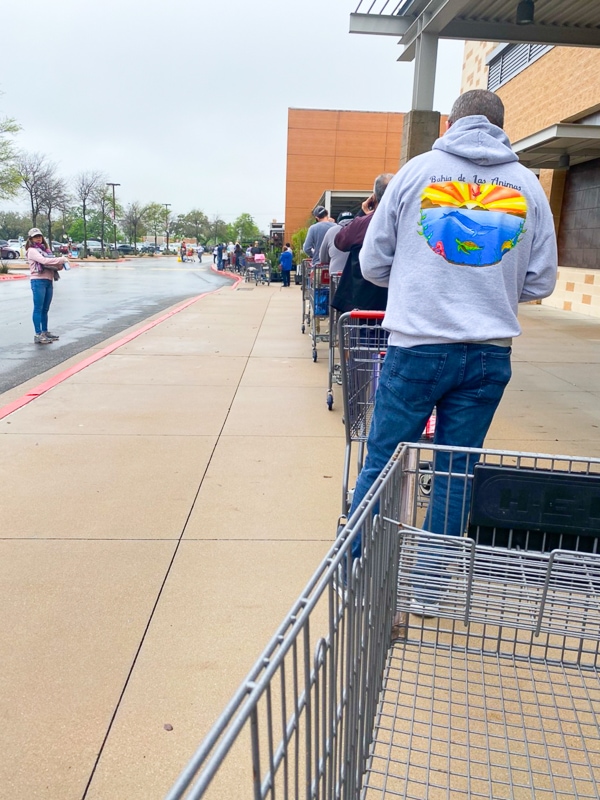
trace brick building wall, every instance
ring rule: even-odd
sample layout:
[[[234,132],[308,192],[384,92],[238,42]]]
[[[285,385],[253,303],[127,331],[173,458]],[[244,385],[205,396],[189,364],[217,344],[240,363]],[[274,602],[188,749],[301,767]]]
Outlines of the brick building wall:
[[[600,50],[589,48],[567,48],[555,47],[496,91],[505,104],[506,110],[505,128],[511,140],[516,141],[556,123],[600,109]]]
[[[552,296],[542,302],[554,307],[600,317],[600,163],[589,162],[564,172],[541,169],[540,182],[550,200],[558,236],[560,266],[557,286]],[[600,110],[600,49],[555,47],[512,78],[496,91],[504,103],[506,111],[505,128],[510,139],[514,142],[556,123],[580,119]],[[467,42],[465,48],[462,90],[487,87],[487,69],[484,59],[496,44]]]
[[[467,41],[464,50],[461,86],[461,94],[472,89],[487,89],[488,73],[488,69],[485,62],[486,57],[497,46],[496,43]]]
[[[311,211],[325,191],[362,191],[371,192],[376,176],[384,172],[396,173],[400,167],[404,116],[403,112],[364,112],[332,110],[299,109],[289,108],[288,113],[288,128],[286,188],[285,236],[288,240],[294,232],[312,222]],[[445,129],[447,115],[440,115],[440,135]]]
[[[292,233],[310,222],[312,209],[325,190],[371,190],[376,176],[383,172],[397,172],[399,165],[404,113],[387,112],[362,112],[289,108],[288,113],[288,145],[287,149],[285,235],[288,240]]]
[[[589,113],[600,108],[600,49],[555,47],[498,89],[497,93],[504,102],[506,110],[505,129],[511,140],[516,141],[553,124],[579,116],[585,111]],[[461,93],[471,89],[487,88],[488,69],[485,63],[486,57],[496,48],[497,43],[466,41],[464,50]]]

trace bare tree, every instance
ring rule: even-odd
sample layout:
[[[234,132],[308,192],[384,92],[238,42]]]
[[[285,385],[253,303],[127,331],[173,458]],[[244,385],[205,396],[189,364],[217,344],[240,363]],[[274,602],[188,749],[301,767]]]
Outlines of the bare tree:
[[[74,186],[75,196],[81,205],[82,211],[84,235],[84,257],[88,256],[87,241],[87,223],[86,216],[89,204],[93,204],[93,199],[94,193],[104,181],[104,175],[98,171],[88,171],[79,173],[74,180]]]
[[[143,226],[146,210],[139,202],[133,202],[128,205],[123,216],[122,222],[130,244],[136,245],[137,240],[138,230]]]
[[[17,168],[21,189],[28,195],[30,203],[32,226],[37,227],[37,218],[40,212],[44,190],[56,175],[56,165],[48,160],[45,154],[21,152],[17,159]]]
[[[64,179],[53,174],[48,173],[41,183],[39,197],[39,210],[47,217],[48,242],[51,248],[52,238],[52,216],[55,211],[60,211],[66,208],[69,203],[70,197],[66,181]]]

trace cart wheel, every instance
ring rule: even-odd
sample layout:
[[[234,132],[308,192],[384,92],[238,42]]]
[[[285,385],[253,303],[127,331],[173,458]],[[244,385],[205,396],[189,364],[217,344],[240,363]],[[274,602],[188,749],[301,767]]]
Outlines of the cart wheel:
[[[334,400],[333,395],[330,391],[327,396],[327,401],[328,411],[332,411]]]
[[[418,478],[419,488],[420,493],[424,496],[429,496],[431,492],[432,475],[431,472],[426,472],[424,473],[420,473]],[[426,469],[430,465],[425,465]],[[420,465],[420,469],[421,467],[424,465]]]
[[[306,333],[305,332],[305,326],[303,323],[301,329],[302,334]]]
[[[313,351],[313,362],[317,362],[318,354],[316,348],[314,348]]]

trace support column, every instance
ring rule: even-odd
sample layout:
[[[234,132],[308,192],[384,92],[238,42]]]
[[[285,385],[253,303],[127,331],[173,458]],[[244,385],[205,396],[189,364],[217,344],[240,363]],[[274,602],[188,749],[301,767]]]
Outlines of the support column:
[[[440,118],[440,112],[430,111],[411,110],[404,117],[401,148],[400,163],[400,168],[409,160],[414,157],[430,150],[435,140],[439,138]]]
[[[542,169],[539,176],[540,184],[545,192],[549,202],[553,216],[556,235],[558,237],[559,232],[562,208],[568,169],[562,170],[548,170]]]
[[[431,111],[433,106],[438,45],[438,37],[432,34],[420,33],[416,39],[415,62],[413,86],[412,109]]]
[[[415,156],[430,150],[433,143],[439,136],[440,113],[433,111],[433,103],[438,45],[438,36],[421,32],[416,38],[415,47],[415,67],[413,85],[412,110],[404,118],[401,150],[400,167]]]

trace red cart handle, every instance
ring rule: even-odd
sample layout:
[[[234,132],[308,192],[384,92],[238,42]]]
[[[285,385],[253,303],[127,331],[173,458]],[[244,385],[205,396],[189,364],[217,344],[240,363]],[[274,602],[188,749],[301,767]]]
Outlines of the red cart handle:
[[[378,319],[382,320],[385,316],[385,312],[379,311],[364,311],[356,309],[350,312],[350,317],[353,319],[359,318],[370,319]]]

